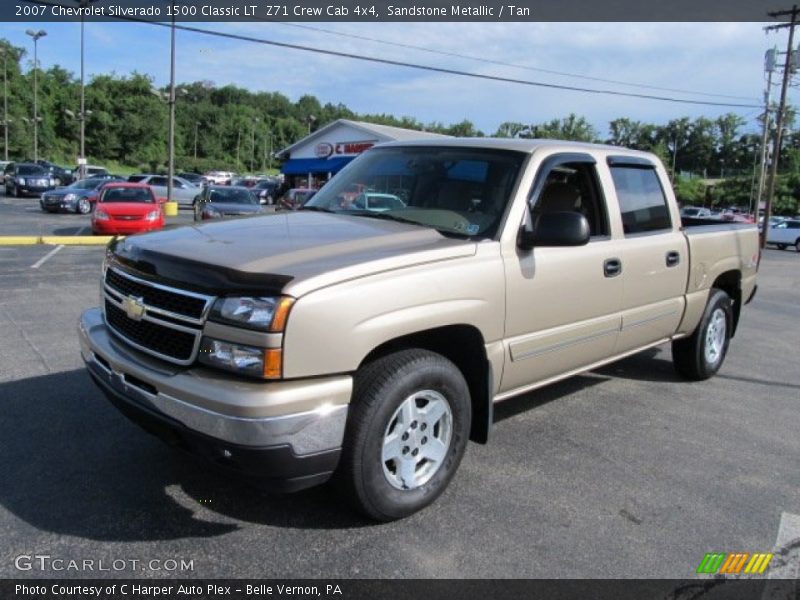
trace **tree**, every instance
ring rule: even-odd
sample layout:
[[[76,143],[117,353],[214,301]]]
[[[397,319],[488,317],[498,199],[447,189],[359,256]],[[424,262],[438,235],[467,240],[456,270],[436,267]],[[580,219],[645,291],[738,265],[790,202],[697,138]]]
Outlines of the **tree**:
[[[594,141],[597,137],[596,129],[583,117],[578,117],[574,113],[570,113],[570,115],[562,119],[554,119],[548,122],[532,127],[532,131],[533,137],[538,138],[559,139],[566,140],[590,142]]]
[[[529,130],[528,126],[518,122],[510,122],[509,121],[501,123],[494,135],[495,137],[510,138],[523,137],[520,135]]]

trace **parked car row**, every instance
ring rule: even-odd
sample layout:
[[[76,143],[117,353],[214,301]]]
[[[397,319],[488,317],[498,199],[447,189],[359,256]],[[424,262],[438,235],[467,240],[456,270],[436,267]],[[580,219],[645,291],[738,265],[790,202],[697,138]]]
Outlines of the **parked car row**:
[[[745,211],[737,208],[727,208],[719,210],[702,207],[687,206],[680,209],[680,214],[682,217],[697,218],[704,218],[708,219],[732,222],[738,222],[753,223],[754,219],[752,215]]]
[[[790,246],[794,246],[796,251],[800,253],[800,219],[783,219],[773,224],[768,230],[766,244],[775,245],[778,249],[783,250]]]

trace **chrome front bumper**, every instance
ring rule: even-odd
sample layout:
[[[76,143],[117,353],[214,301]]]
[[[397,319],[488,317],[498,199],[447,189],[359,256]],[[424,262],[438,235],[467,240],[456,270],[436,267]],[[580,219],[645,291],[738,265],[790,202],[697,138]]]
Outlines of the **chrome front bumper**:
[[[187,368],[170,365],[133,350],[115,338],[106,326],[100,308],[86,310],[81,316],[78,327],[82,357],[91,375],[106,393],[111,393],[119,400],[175,422],[188,430],[220,442],[246,447],[258,448],[289,446],[294,455],[301,456],[340,449],[344,435],[348,405],[352,391],[352,378],[348,376],[327,377],[309,380],[272,382],[249,381],[201,367]]]

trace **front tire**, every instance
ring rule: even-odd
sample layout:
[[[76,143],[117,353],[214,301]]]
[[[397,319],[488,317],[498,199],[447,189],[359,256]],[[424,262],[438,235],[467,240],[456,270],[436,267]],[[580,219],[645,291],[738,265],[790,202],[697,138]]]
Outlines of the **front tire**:
[[[79,198],[76,204],[76,213],[84,215],[91,213],[91,204],[87,198],[83,197],[84,198]]]
[[[781,251],[786,249],[786,244],[777,244],[777,249],[781,250]]]
[[[732,301],[724,290],[712,288],[704,313],[696,330],[688,337],[673,341],[672,350],[674,367],[679,374],[688,379],[698,381],[710,378],[719,370],[724,361],[729,345],[733,324]]]
[[[336,476],[340,487],[353,506],[368,517],[380,521],[390,521],[408,516],[431,504],[446,488],[461,462],[469,436],[471,417],[471,403],[469,389],[459,369],[445,357],[427,350],[411,349],[390,354],[364,366],[355,375],[354,398],[351,404],[341,460]]]
[[[800,238],[798,238],[795,243],[795,246],[796,252],[800,253]]]

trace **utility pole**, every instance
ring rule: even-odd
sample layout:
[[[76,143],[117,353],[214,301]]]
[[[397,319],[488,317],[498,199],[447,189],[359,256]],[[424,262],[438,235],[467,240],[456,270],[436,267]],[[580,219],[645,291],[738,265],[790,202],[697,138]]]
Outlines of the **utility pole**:
[[[764,95],[765,106],[764,115],[762,123],[763,125],[761,145],[760,168],[759,179],[754,212],[755,221],[758,222],[758,213],[763,195],[766,180],[767,170],[767,166],[766,161],[768,138],[771,120],[770,114],[771,108],[771,99],[772,77],[774,72],[777,59],[777,48],[768,50],[765,56],[765,69],[767,72],[767,86]]]
[[[792,60],[794,33],[800,13],[798,6],[794,5],[791,10],[769,12],[768,15],[772,17],[791,16],[790,22],[772,26],[765,28],[770,31],[789,27],[789,34],[783,76],[780,101],[776,117],[776,131],[773,144],[773,151],[764,216],[764,220],[760,238],[760,248],[765,248],[771,214],[771,210],[775,189],[778,163],[780,158],[780,151],[785,114],[787,90],[789,83]]]

